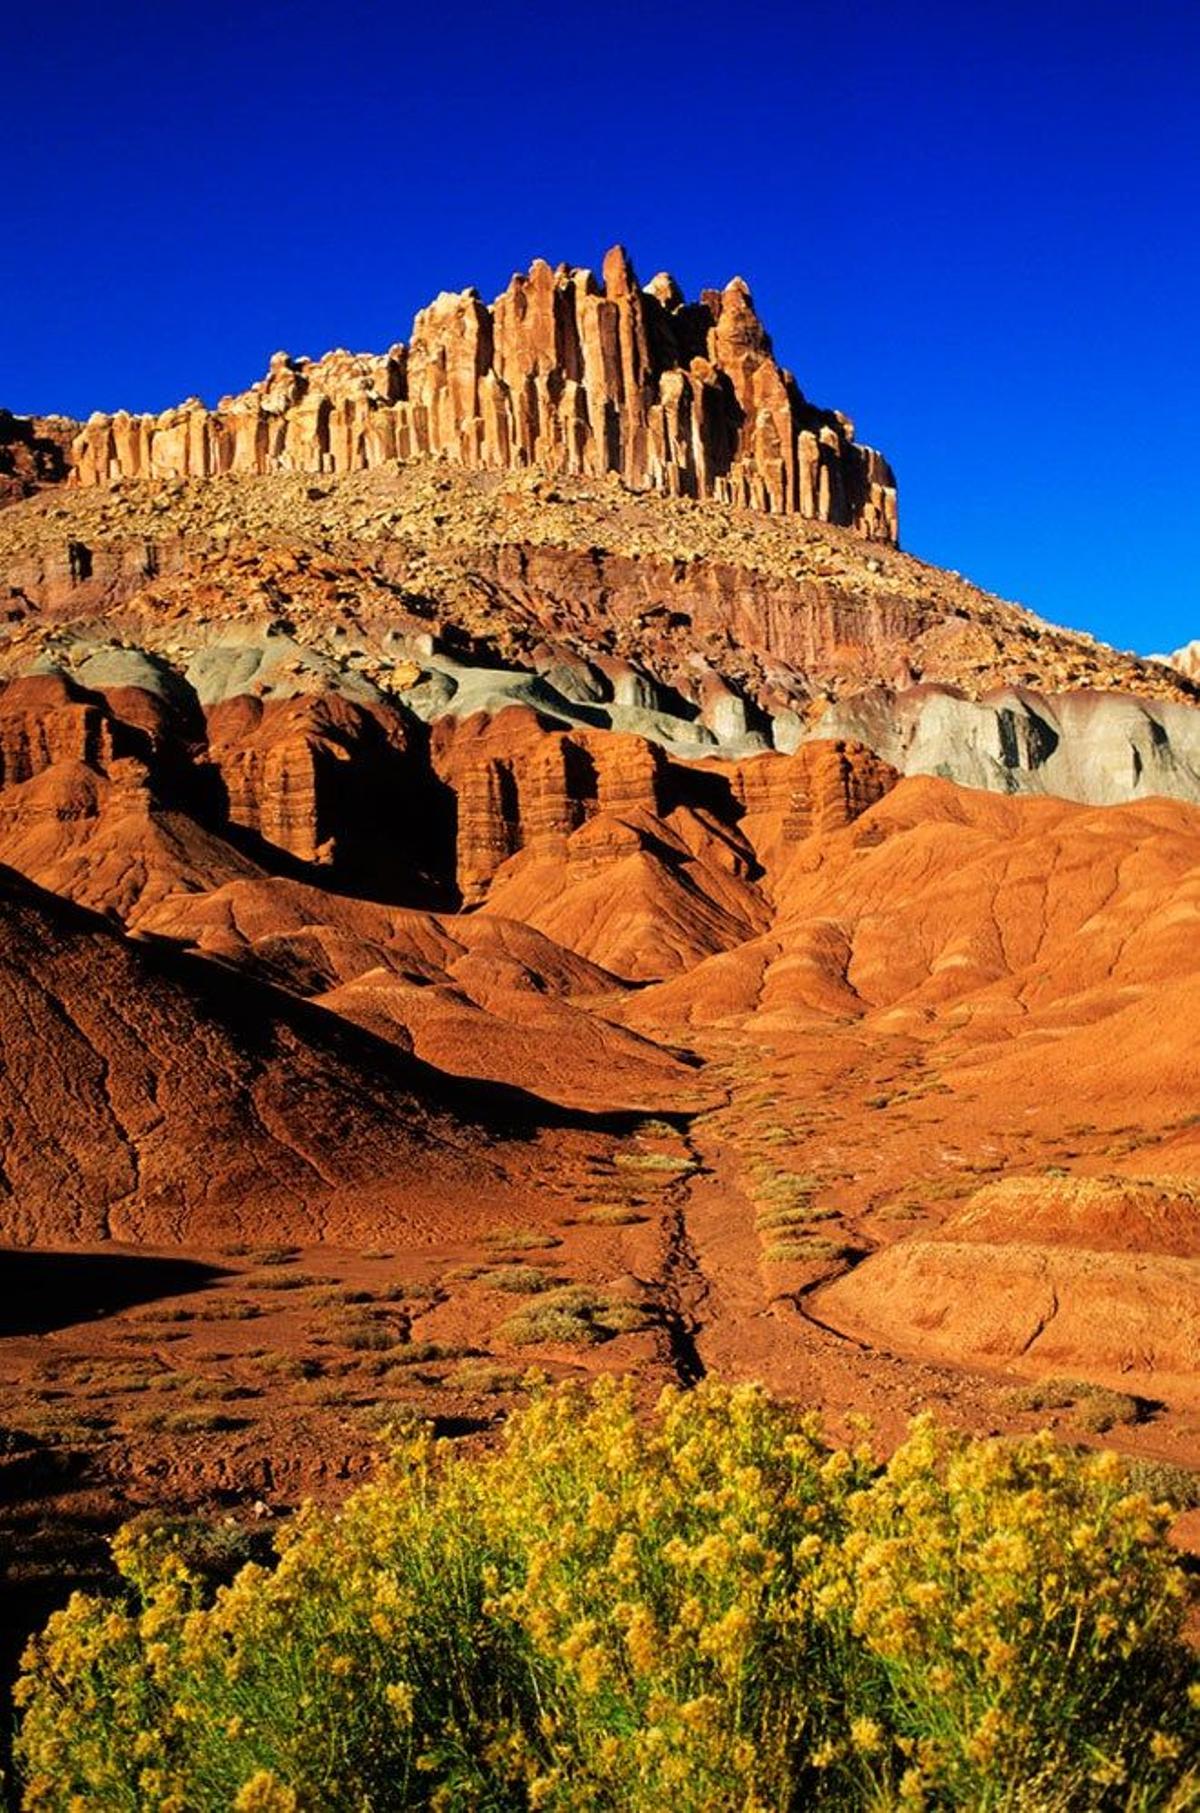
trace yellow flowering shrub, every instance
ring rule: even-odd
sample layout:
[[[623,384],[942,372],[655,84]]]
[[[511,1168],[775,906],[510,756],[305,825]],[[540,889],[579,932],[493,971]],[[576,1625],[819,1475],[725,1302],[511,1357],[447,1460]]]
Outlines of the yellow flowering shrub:
[[[628,1382],[546,1390],[512,1418],[497,1452],[469,1456],[419,1435],[405,1441],[380,1477],[335,1512],[302,1511],[285,1532],[273,1565],[246,1564],[223,1588],[196,1574],[170,1535],[138,1523],[114,1544],[124,1592],[109,1599],[75,1597],[30,1645],[18,1691],[24,1807],[35,1813],[90,1807],[184,1813],[344,1813],[409,1808],[695,1813],[803,1809],[1182,1809],[1200,1806],[1200,1682],[1183,1641],[1184,1580],[1164,1540],[1166,1512],[1129,1488],[1116,1457],[1070,1458],[1041,1436],[1013,1443],[960,1441],[922,1422],[882,1470],[867,1451],[830,1448],[812,1419],[799,1418],[755,1389],[704,1385],[641,1412]]]

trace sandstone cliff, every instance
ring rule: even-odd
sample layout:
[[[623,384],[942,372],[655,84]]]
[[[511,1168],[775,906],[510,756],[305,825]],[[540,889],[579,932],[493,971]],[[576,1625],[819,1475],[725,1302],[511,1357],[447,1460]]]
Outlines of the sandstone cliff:
[[[18,501],[44,485],[57,483],[67,476],[69,450],[80,425],[63,418],[31,418],[16,416],[0,407],[0,505]]]
[[[774,514],[795,514],[856,528],[869,539],[896,542],[898,526],[895,478],[881,454],[856,444],[845,416],[813,407],[777,360],[741,278],[691,304],[665,274],[641,288],[624,250],[607,253],[600,282],[590,271],[536,260],[489,308],[474,290],[442,294],[416,317],[410,342],[378,356],[333,352],[316,361],[275,354],[266,378],[211,411],[195,398],[159,415],[94,415],[75,437],[69,456],[75,482],[90,486],[117,478],[207,477],[224,473],[343,473],[433,453],[473,469],[508,470],[537,465],[547,472],[591,476],[615,472],[633,489],[731,502]]]

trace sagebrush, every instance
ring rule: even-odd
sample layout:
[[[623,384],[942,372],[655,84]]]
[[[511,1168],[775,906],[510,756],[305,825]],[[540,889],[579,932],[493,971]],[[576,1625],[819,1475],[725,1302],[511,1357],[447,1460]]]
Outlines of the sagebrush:
[[[544,1391],[512,1418],[497,1452],[467,1456],[420,1434],[402,1443],[382,1475],[335,1512],[304,1510],[283,1533],[273,1565],[248,1564],[216,1592],[169,1527],[131,1526],[114,1544],[124,1597],[75,1597],[30,1646],[18,1692],[25,1806],[34,1813],[89,1807],[173,1813],[345,1813],[398,1808],[777,1812],[787,1808],[1176,1809],[1200,1805],[1200,1693],[1194,1659],[1184,1642],[1185,1580],[1164,1539],[1169,1512],[1129,1485],[1117,1457],[1068,1455],[1046,1438],[966,1442],[922,1422],[883,1469],[866,1446],[847,1451],[755,1389],[705,1385],[641,1413],[629,1383]]]

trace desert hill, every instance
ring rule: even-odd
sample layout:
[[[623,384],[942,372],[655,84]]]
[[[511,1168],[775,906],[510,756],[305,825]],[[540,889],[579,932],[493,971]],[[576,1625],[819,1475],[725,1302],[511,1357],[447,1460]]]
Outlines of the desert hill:
[[[403,1052],[287,995],[155,943],[129,942],[101,919],[40,890],[6,869],[0,877],[0,1044],[3,1076],[0,1235],[7,1243],[113,1240],[206,1247],[241,1235],[370,1240],[395,1227],[452,1226],[481,1190],[494,1202],[521,1200],[512,1178],[538,1171],[539,1105],[511,1089],[470,1089]]]
[[[836,412],[813,409],[778,361],[740,283],[688,305],[666,279],[645,286],[615,257],[602,278],[538,264],[490,308],[470,292],[440,298],[388,354],[273,361],[267,379],[210,410],[195,400],[158,416],[0,422],[0,913],[0,1238],[12,1246],[156,1247],[155,1265],[208,1268],[196,1288],[86,1326],[87,1342],[111,1343],[94,1382],[106,1447],[75,1431],[109,1491],[194,1495],[326,1489],[366,1464],[380,1409],[477,1432],[518,1395],[530,1360],[560,1374],[628,1365],[649,1381],[752,1376],[838,1416],[866,1408],[890,1435],[922,1404],[971,1427],[1025,1427],[1044,1403],[1072,1440],[1115,1418],[1115,1439],[1154,1462],[1196,1461],[1200,773],[1200,695],[1187,661],[1140,660],[900,552],[893,475]],[[230,1402],[194,1441],[129,1409],[130,1353],[152,1343],[157,1391],[179,1390],[190,1363]],[[0,1341],[0,1374],[32,1423],[49,1368],[94,1364],[68,1318]]]
[[[907,772],[937,772],[998,791],[1039,790],[1101,803],[1158,792],[1200,796],[1194,681],[1169,666],[1113,651],[846,528],[713,503],[633,493],[617,478],[547,480],[535,471],[502,475],[420,460],[358,474],[237,476],[47,489],[0,512],[0,579],[9,589],[0,677],[56,671],[88,687],[134,685],[206,707],[232,697],[331,692],[361,704],[393,703],[426,722],[530,703],[561,723],[634,731],[685,757],[794,749],[809,737],[852,736]]]
[[[642,287],[619,248],[604,259],[603,276],[539,261],[488,308],[473,291],[442,295],[417,317],[409,344],[382,354],[273,359],[267,379],[210,410],[194,399],[160,415],[0,420],[0,522],[0,579],[10,595],[0,677],[55,671],[87,687],[137,686],[206,708],[227,698],[328,692],[368,706],[389,701],[426,722],[526,703],[562,723],[640,733],[685,758],[793,750],[808,738],[854,738],[904,773],[932,773],[1000,792],[1037,791],[1099,804],[1161,793],[1200,799],[1195,680],[1185,664],[1123,655],[898,552],[895,476],[838,412],[813,408],[779,362],[740,279],[689,304],[665,275]]]

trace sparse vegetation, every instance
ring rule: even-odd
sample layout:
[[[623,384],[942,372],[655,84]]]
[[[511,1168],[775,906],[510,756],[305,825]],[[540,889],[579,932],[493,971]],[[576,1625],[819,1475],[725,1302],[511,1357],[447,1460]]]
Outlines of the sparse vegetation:
[[[644,1224],[649,1217],[633,1204],[611,1203],[603,1203],[583,1212],[576,1218],[580,1223],[603,1226],[623,1226]]]
[[[556,1248],[562,1244],[561,1239],[551,1231],[532,1228],[503,1226],[494,1229],[484,1236],[484,1245],[514,1252]]]
[[[1166,1503],[1175,1511],[1200,1508],[1200,1474],[1192,1469],[1168,1463],[1138,1458],[1126,1459],[1126,1473],[1130,1489],[1145,1493],[1154,1503]]]
[[[405,1330],[385,1321],[364,1317],[332,1325],[327,1332],[332,1343],[355,1352],[385,1351],[405,1342]]]
[[[675,1173],[694,1169],[693,1161],[686,1157],[655,1151],[630,1151],[617,1153],[614,1162],[619,1168],[637,1171]]]
[[[469,1360],[457,1366],[445,1376],[444,1382],[449,1388],[471,1395],[494,1395],[510,1393],[521,1387],[524,1374],[516,1369],[486,1360]]]
[[[757,1231],[767,1231],[776,1229],[801,1227],[836,1218],[838,1212],[831,1207],[819,1207],[811,1205],[771,1208],[759,1212],[754,1219]]]
[[[850,1244],[819,1236],[792,1238],[772,1243],[765,1248],[764,1257],[767,1263],[779,1264],[790,1263],[831,1263],[853,1257],[857,1250]]]
[[[645,1308],[609,1288],[574,1285],[549,1291],[505,1321],[499,1331],[502,1338],[517,1346],[545,1344],[592,1345],[601,1343],[620,1333],[633,1332],[647,1326],[650,1318]]]
[[[187,1435],[232,1432],[245,1426],[245,1419],[231,1415],[223,1410],[197,1407],[177,1410],[154,1408],[141,1410],[127,1418],[130,1424],[146,1432],[176,1435]]]
[[[1121,1813],[1184,1813],[1200,1794],[1200,1676],[1184,1639],[1185,1579],[1165,1539],[1166,1521],[1113,1455],[1069,1456],[1047,1437],[968,1442],[921,1423],[882,1471],[866,1449],[831,1450],[811,1419],[798,1419],[750,1387],[666,1394],[651,1418],[638,1417],[632,1382],[546,1392],[512,1419],[499,1451],[468,1457],[409,1434],[380,1478],[330,1514],[309,1508],[287,1530],[274,1566],[251,1562],[224,1585],[231,1556],[135,1523],[113,1545],[124,1592],[108,1599],[76,1595],[29,1647],[18,1693],[26,1813],[65,1813],[74,1806],[214,1813],[417,1807],[708,1813],[710,1809],[899,1809]],[[371,1412],[405,1422],[404,1405]]]
[[[542,1292],[554,1286],[558,1281],[553,1273],[521,1263],[486,1268],[480,1273],[478,1281],[490,1289],[512,1294],[534,1294]]]
[[[270,1272],[264,1277],[249,1277],[242,1280],[243,1287],[260,1291],[286,1291],[319,1287],[328,1281],[316,1275],[298,1271],[281,1270],[277,1272]]]
[[[1142,1413],[1142,1405],[1136,1397],[1084,1381],[1052,1379],[1009,1389],[1004,1400],[1010,1409],[1025,1412],[1070,1411],[1073,1423],[1089,1433],[1102,1434],[1116,1426],[1137,1423]]]
[[[293,1354],[288,1352],[269,1350],[254,1356],[254,1363],[270,1376],[299,1380],[313,1379],[321,1375],[323,1363],[315,1356]]]
[[[243,1321],[257,1318],[262,1313],[258,1305],[250,1301],[217,1294],[197,1304],[191,1314],[195,1320],[207,1322],[218,1321]]]
[[[434,1340],[419,1340],[406,1343],[389,1354],[386,1363],[388,1368],[427,1364],[462,1358],[467,1350],[460,1345]]]

